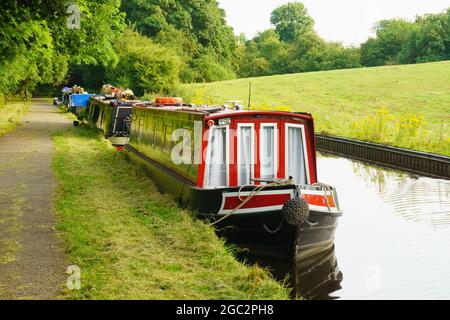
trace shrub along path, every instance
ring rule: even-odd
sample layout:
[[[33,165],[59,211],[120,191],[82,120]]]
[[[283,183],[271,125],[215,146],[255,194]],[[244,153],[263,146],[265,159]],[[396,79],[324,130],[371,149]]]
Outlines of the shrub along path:
[[[22,125],[14,131],[0,138],[0,299],[53,299],[58,297],[62,285],[66,278],[65,271],[67,266],[62,248],[55,233],[55,224],[53,206],[53,195],[56,185],[51,166],[53,154],[53,145],[51,136],[54,132],[70,127],[70,121],[61,115],[57,113],[57,109],[44,100],[33,100],[30,112],[24,116]]]

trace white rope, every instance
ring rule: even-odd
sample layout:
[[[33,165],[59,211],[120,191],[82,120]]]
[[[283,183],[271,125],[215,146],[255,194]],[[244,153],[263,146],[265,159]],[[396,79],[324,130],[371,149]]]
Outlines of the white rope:
[[[329,192],[332,197],[332,190],[330,186],[326,184],[318,182],[316,183],[314,183],[313,186],[319,186],[322,190],[324,192],[324,196],[325,203],[327,207],[329,212],[331,212],[331,209],[328,201],[327,192]]]
[[[284,185],[291,184],[291,182],[289,181],[278,181],[263,185],[258,186],[250,192],[250,194],[244,199],[242,199],[241,194],[243,188],[248,187],[253,187],[253,185],[244,185],[239,188],[238,194],[238,198],[241,202],[241,204],[239,205],[226,215],[218,220],[210,224],[210,226],[213,226],[224,220],[228,218],[244,206],[250,201],[258,194],[266,188],[268,187],[280,185]]]

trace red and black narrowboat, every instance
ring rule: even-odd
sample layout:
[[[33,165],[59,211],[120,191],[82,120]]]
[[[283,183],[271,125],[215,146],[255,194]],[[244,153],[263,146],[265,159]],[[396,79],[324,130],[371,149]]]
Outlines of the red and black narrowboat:
[[[318,182],[317,175],[315,141],[313,119],[311,114],[269,111],[246,111],[241,107],[200,107],[177,104],[160,99],[151,107],[134,106],[129,144],[125,146],[127,157],[141,164],[162,191],[174,195],[180,203],[194,210],[199,217],[212,221],[221,236],[240,247],[249,249],[252,254],[285,259],[299,259],[330,248],[333,244],[338,217],[342,215],[335,188]]]

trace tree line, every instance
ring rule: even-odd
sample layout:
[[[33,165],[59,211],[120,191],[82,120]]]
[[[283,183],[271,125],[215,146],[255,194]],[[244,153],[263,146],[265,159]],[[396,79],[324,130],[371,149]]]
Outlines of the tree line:
[[[22,93],[26,90],[33,91],[37,87],[52,87],[64,84],[77,84],[92,88],[98,88],[104,83],[109,82],[117,86],[130,87],[139,95],[149,92],[167,92],[178,83],[205,82],[255,76],[409,63],[431,62],[450,59],[450,9],[440,14],[432,14],[419,17],[413,22],[400,19],[384,20],[376,24],[374,36],[358,47],[345,47],[341,43],[324,41],[314,30],[314,21],[303,4],[296,2],[283,5],[273,11],[271,17],[272,28],[260,33],[252,39],[246,39],[244,35],[235,36],[231,27],[227,25],[224,11],[220,9],[216,0],[52,0],[4,0],[2,4],[2,13],[0,17],[0,98]],[[79,24],[70,25],[71,19],[80,18]]]
[[[239,76],[244,77],[303,72],[318,71],[399,64],[406,64],[450,60],[450,9],[443,13],[420,16],[412,23],[403,19],[382,20],[378,22],[374,28],[375,36],[370,38],[359,47],[344,47],[341,43],[324,41],[314,30],[314,21],[302,3],[296,2],[283,5],[272,12],[271,21],[273,28],[260,33],[251,40],[246,40],[242,34],[238,40]]]

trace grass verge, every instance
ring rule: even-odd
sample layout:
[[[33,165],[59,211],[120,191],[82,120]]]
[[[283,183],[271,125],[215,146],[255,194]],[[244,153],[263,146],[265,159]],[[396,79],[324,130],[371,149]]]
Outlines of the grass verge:
[[[21,122],[23,115],[28,112],[30,103],[21,101],[12,101],[4,105],[0,105],[0,136],[4,135],[9,132],[15,129]]]
[[[271,109],[310,112],[316,118],[316,131],[321,133],[382,143],[412,149],[450,155],[450,61],[443,62],[409,65],[304,73],[234,80],[202,84],[183,85],[173,93],[185,97],[187,101],[195,103],[205,103],[222,104],[229,100],[240,100],[247,106],[250,81],[252,85],[252,106],[258,109]]]
[[[169,196],[161,195],[149,179],[139,172],[96,133],[83,125],[54,136],[56,151],[53,165],[59,185],[56,201],[56,208],[59,222],[58,226],[67,247],[69,263],[81,267],[81,290],[66,290],[66,298],[79,299],[289,299],[288,290],[271,278],[267,271],[255,266],[247,266],[237,261],[222,240],[218,239],[212,228],[192,217],[191,213],[180,209]]]

